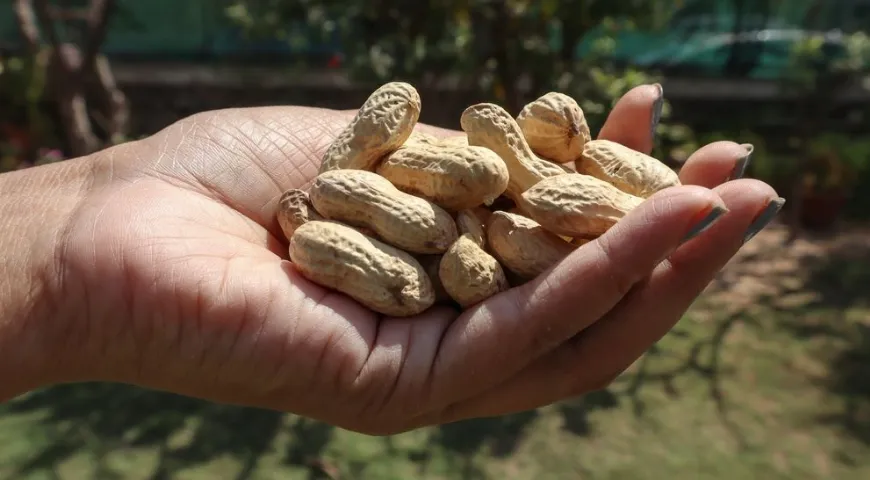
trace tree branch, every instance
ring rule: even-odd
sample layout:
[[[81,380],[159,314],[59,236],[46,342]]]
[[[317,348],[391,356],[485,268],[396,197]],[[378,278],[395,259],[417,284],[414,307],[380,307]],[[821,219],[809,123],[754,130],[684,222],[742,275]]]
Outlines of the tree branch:
[[[95,67],[95,60],[103,43],[107,37],[109,20],[116,7],[116,0],[91,0],[91,5],[88,16],[87,25],[87,29],[83,46],[82,69],[88,70]]]
[[[15,0],[13,7],[19,29],[28,49],[32,53],[36,53],[39,48],[39,42],[40,38],[38,22],[35,14],[33,8],[32,0]]]

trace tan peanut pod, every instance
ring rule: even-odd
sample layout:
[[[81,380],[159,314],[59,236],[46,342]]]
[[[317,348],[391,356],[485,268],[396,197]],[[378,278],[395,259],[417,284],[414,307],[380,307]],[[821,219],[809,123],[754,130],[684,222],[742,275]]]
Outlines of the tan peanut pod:
[[[418,93],[414,87],[405,82],[391,82],[383,85],[372,93],[351,121],[338,135],[323,155],[319,173],[337,169],[356,169],[372,171],[383,157],[404,144],[417,124],[421,108],[421,101]]]
[[[523,192],[544,178],[573,172],[565,167],[540,158],[531,150],[514,118],[500,106],[488,102],[469,106],[463,113],[460,120],[461,126],[466,133],[470,145],[482,146],[494,151],[503,159],[507,166],[510,176],[505,195],[516,201]]]
[[[468,137],[464,133],[459,135],[452,135],[448,137],[441,139],[441,145],[448,147],[465,147],[469,146]]]
[[[492,213],[493,212],[486,207],[482,206],[480,206],[467,210],[467,212],[472,214],[477,217],[478,220],[484,231],[484,238],[485,236],[485,231]],[[460,234],[462,231],[460,228]]]
[[[462,210],[456,214],[456,223],[460,235],[466,234],[480,246],[485,246],[486,242],[484,222],[481,221],[480,217],[470,210]]]
[[[533,279],[566,257],[577,248],[553,233],[548,231],[535,221],[526,217],[506,212],[495,212],[492,216],[487,232],[487,237],[490,250],[502,265],[510,271],[524,280]]]
[[[432,283],[435,296],[435,303],[443,305],[455,303],[453,299],[447,292],[440,278],[440,265],[443,254],[432,254],[428,255],[414,255],[428,275]]]
[[[630,211],[640,205],[644,199],[625,193],[607,182],[587,175],[573,174],[551,177],[543,180],[522,194],[521,208],[531,218],[548,230],[558,235],[570,237],[593,237],[603,233],[616,223]]]
[[[573,163],[581,157],[584,145],[591,140],[591,133],[583,111],[577,102],[569,96],[558,92],[549,92],[524,107],[517,118],[517,122],[527,142],[532,150],[543,158],[560,163]]]
[[[508,210],[505,211],[507,212],[516,215],[522,216],[528,218],[528,215],[518,206],[516,206]],[[573,238],[568,236],[560,236],[562,235],[558,236],[567,242],[572,242]]]
[[[598,178],[611,184],[625,192],[641,198],[646,198],[663,189],[681,184],[678,174],[662,162],[652,157],[615,142],[607,140],[594,140],[587,143],[583,150],[582,156],[576,163],[577,172]]]
[[[325,218],[342,222],[357,227],[368,228],[384,242],[412,253],[431,254],[445,252],[458,236],[455,221],[448,212],[425,199],[402,192],[385,178],[375,173],[361,170],[335,170],[318,174],[309,191],[311,201],[316,210]]]
[[[318,214],[310,202],[308,194],[304,190],[296,189],[289,189],[282,194],[278,202],[277,220],[287,240],[289,240],[297,228],[301,225],[309,221],[316,220],[323,220],[322,216]]]
[[[439,148],[443,146],[442,141],[439,137],[417,130],[414,130],[409,136],[407,140],[404,142],[403,146],[416,146],[420,145],[425,146]]]
[[[291,261],[303,276],[318,285],[338,291],[347,295],[373,311],[386,315],[403,317],[419,314],[434,304],[435,296],[431,281],[419,262],[406,252],[364,235],[352,227],[329,221],[310,221],[298,227],[290,241],[289,254]]]
[[[481,147],[435,147],[418,144],[406,145],[384,158],[377,169],[377,173],[387,179],[401,191],[424,198],[446,209],[454,211],[470,208],[483,204],[490,204],[506,190],[508,182],[508,171],[504,162],[494,151]]]
[[[499,262],[482,247],[472,233],[464,233],[455,241],[443,256],[440,263],[439,274],[442,284],[447,292],[463,309],[468,308],[498,293],[509,289],[510,285]]]

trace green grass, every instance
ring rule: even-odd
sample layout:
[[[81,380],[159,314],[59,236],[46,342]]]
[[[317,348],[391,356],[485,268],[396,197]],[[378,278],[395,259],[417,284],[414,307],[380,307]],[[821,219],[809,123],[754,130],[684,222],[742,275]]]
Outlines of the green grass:
[[[528,413],[506,417],[468,421],[380,439],[355,434],[290,415],[218,405],[167,394],[108,384],[68,385],[37,391],[0,407],[0,479],[299,479],[322,478],[363,479],[438,479],[471,478],[520,479],[772,479],[870,479],[870,299],[862,295],[870,284],[870,262],[831,255],[821,263],[802,258],[784,275],[754,273],[766,252],[747,252],[747,259],[728,272],[750,271],[728,276],[695,306],[678,327],[607,390]],[[764,278],[760,285],[777,287],[735,309],[733,295],[747,278]]]

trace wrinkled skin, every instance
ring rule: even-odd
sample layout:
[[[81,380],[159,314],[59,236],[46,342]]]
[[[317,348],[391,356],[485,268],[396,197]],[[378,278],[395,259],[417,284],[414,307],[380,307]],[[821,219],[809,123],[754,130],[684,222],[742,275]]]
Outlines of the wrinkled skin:
[[[287,259],[287,243],[275,219],[276,200],[288,188],[306,188],[316,173],[321,153],[353,114],[308,108],[273,107],[202,113],[179,122],[150,137],[106,150],[91,157],[86,194],[71,212],[57,251],[58,278],[51,289],[57,358],[76,358],[75,367],[59,381],[100,380],[126,382],[216,401],[289,411],[369,434],[389,434],[427,425],[530,409],[604,387],[670,329],[718,271],[740,247],[745,230],[777,193],[761,182],[746,179],[724,182],[744,150],[734,142],[718,142],[697,151],[680,172],[685,185],[658,193],[602,237],[579,248],[563,262],[529,284],[501,293],[463,314],[442,307],[415,318],[382,318],[348,298],[305,281]],[[640,86],[620,101],[600,135],[648,153],[650,148],[649,123],[656,89]],[[727,206],[729,212],[703,234],[680,246],[683,235],[715,206]],[[420,127],[440,136],[448,132]]]

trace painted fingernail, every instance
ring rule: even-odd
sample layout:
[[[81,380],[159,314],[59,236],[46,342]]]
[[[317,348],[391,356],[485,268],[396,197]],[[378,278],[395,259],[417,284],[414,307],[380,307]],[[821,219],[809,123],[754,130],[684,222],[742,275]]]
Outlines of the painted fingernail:
[[[785,199],[780,197],[771,201],[762,211],[748,228],[744,236],[743,244],[745,244],[768,225],[782,208],[786,201]]]
[[[701,220],[694,224],[694,225],[684,237],[681,243],[684,243],[696,237],[708,229],[726,213],[729,211],[724,205],[714,205],[711,210]]]
[[[658,96],[653,105],[651,121],[651,138],[654,144],[657,142],[657,128],[661,118],[664,104],[663,87],[658,83],[654,84],[658,91]]]
[[[727,181],[738,179],[743,177],[750,162],[754,151],[754,145],[750,144],[742,144],[741,146],[747,150],[746,155],[739,159],[737,161]]]

